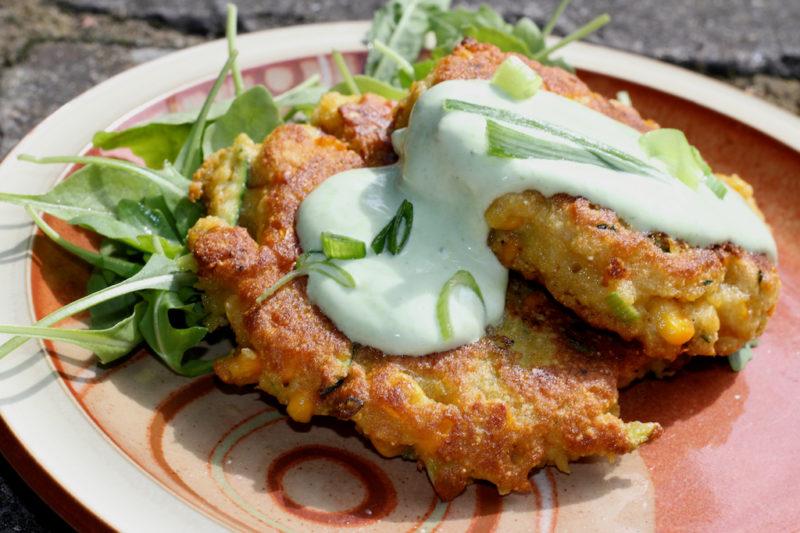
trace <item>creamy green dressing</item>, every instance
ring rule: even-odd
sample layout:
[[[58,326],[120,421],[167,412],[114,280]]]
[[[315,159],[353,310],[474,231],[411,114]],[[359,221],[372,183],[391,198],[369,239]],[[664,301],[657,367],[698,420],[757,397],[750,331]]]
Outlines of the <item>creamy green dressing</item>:
[[[304,200],[298,214],[297,231],[303,250],[320,250],[323,230],[370,242],[395,213],[404,198],[414,206],[414,222],[407,245],[398,255],[368,253],[364,259],[336,261],[355,278],[356,288],[348,288],[323,275],[311,272],[308,282],[308,295],[351,340],[394,354],[421,355],[458,347],[482,336],[487,325],[498,322],[502,316],[508,274],[486,244],[489,230],[483,214],[494,199],[504,194],[533,189],[548,197],[559,192],[584,197],[596,204],[613,209],[634,228],[643,231],[660,231],[698,246],[731,241],[750,251],[776,258],[775,243],[767,227],[739,195],[731,191],[721,200],[703,184],[695,192],[672,176],[648,177],[567,160],[511,159],[487,156],[486,119],[471,113],[443,110],[445,99],[455,99],[507,110],[559,126],[614,147],[645,161],[647,157],[637,142],[641,133],[587,107],[544,90],[527,100],[515,100],[485,80],[445,81],[425,92],[414,105],[408,128],[396,131],[392,139],[401,162],[389,167],[351,170],[329,178]],[[461,269],[471,272],[481,289],[485,305],[467,288],[456,288],[449,302],[454,335],[444,340],[437,319],[436,305],[443,284]],[[520,128],[527,133],[563,142],[549,135]]]

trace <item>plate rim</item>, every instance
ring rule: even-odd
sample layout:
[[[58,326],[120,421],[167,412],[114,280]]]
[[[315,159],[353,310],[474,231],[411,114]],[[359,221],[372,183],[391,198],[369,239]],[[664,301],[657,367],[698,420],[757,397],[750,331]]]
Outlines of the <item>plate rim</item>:
[[[62,106],[24,136],[0,162],[0,182],[5,190],[47,189],[63,174],[63,167],[41,167],[27,183],[8,187],[21,165],[16,156],[23,152],[47,155],[53,150],[40,148],[39,144],[66,146],[61,151],[76,153],[88,148],[93,133],[123,119],[169,93],[214,77],[227,55],[227,44],[223,38],[173,52],[124,71],[98,84]],[[149,514],[142,504],[164,507],[163,495],[176,502],[183,500],[167,490],[136,466],[86,419],[86,415],[70,400],[59,407],[73,421],[82,418],[94,446],[115,466],[124,470],[123,479],[138,479],[133,488],[124,484],[118,488],[119,496],[87,501],[85,490],[76,490],[73,468],[61,468],[57,461],[43,460],[41,448],[30,441],[35,433],[26,429],[16,405],[0,401],[0,433],[9,438],[0,440],[0,450],[20,475],[50,507],[76,528],[117,530],[136,530],[142,517]],[[800,131],[800,118],[731,86],[688,70],[650,58],[580,41],[567,46],[560,55],[578,68],[646,86],[689,101],[745,124],[800,152],[800,138],[790,133]],[[267,63],[325,54],[334,48],[344,51],[365,50],[361,38],[369,27],[370,21],[352,21],[292,26],[241,34],[237,39],[241,68],[246,68]],[[51,131],[72,117],[91,108],[96,99],[106,94],[125,95],[119,100],[136,102],[117,106],[127,109],[97,128],[98,117],[88,120],[79,130],[89,136],[75,135],[67,140],[55,138]],[[0,362],[0,381],[16,363],[9,362],[26,356],[38,359],[21,371],[29,383],[45,379],[46,385],[34,394],[64,395],[63,388],[44,357],[37,357],[41,352],[41,344],[29,343],[22,353]],[[185,502],[180,513],[153,512],[161,526],[200,527],[204,530],[224,528],[222,524]],[[141,80],[160,70],[171,74],[144,88]],[[297,39],[301,34],[306,39],[301,46],[285,50],[287,39]],[[137,501],[136,513],[124,509],[126,501]],[[32,234],[29,222],[27,229],[14,235]],[[117,506],[103,507],[110,500],[116,500]],[[152,495],[154,485],[159,488],[159,496]],[[202,61],[186,61],[193,57],[202,57]],[[137,497],[150,491],[150,497]],[[83,512],[76,512],[75,501]],[[29,165],[23,170],[31,175]]]

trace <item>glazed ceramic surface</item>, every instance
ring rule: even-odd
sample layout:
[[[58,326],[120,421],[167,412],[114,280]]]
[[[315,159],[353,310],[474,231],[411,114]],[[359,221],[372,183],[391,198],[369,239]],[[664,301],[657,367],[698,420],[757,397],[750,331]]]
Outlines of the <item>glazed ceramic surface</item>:
[[[733,373],[723,361],[699,360],[671,380],[639,382],[620,394],[623,419],[661,422],[665,436],[614,462],[590,459],[573,465],[569,476],[550,467],[532,473],[532,493],[500,497],[491,485],[475,484],[452,502],[439,501],[425,475],[411,461],[383,458],[347,423],[318,417],[310,424],[293,423],[278,404],[257,390],[229,388],[210,376],[193,379],[177,377],[144,351],[109,369],[98,367],[89,353],[67,345],[30,343],[0,362],[0,404],[2,449],[46,500],[80,529],[234,531],[692,531],[793,530],[800,526],[800,450],[798,364],[800,340],[800,213],[797,180],[800,175],[800,120],[730,88],[679,69],[615,51],[579,44],[570,46],[565,54],[590,86],[609,97],[625,89],[640,112],[664,126],[681,128],[718,172],[736,172],[750,182],[778,241],[783,288],[777,309],[753,359],[741,373]],[[104,83],[65,106],[36,129],[0,165],[0,190],[12,192],[44,192],[69,169],[18,162],[19,153],[39,155],[97,153],[89,144],[95,130],[123,128],[168,112],[199,106],[226,54],[225,43],[217,42],[179,52],[127,72]],[[35,239],[24,210],[4,206],[0,223],[0,324],[27,324],[84,293],[88,270],[45,239]],[[367,27],[363,22],[282,29],[243,36],[238,40],[246,84],[264,84],[276,95],[316,73],[334,82],[330,49],[343,51],[352,71],[360,71],[364,56],[359,41]],[[82,245],[92,246],[93,237],[51,219],[56,229]],[[62,325],[81,328],[81,315]]]

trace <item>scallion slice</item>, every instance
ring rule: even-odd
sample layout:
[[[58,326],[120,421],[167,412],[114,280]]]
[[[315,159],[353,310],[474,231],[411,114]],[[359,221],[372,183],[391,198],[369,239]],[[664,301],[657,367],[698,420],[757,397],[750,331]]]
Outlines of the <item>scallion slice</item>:
[[[706,172],[706,168],[710,173],[710,168],[704,163],[697,152],[689,143],[684,133],[680,130],[669,128],[662,128],[644,133],[639,139],[639,144],[648,156],[662,161],[667,167],[670,173],[676,177],[693,190],[696,190]]]
[[[585,148],[597,157],[602,159],[612,168],[623,171],[631,172],[652,177],[661,178],[664,173],[651,165],[621,150],[546,122],[540,121],[506,110],[459,100],[446,99],[443,105],[445,110],[469,112],[494,120],[544,131],[552,135],[566,139]]]
[[[630,322],[638,319],[640,315],[631,305],[627,303],[616,290],[605,297],[605,301],[616,318],[624,322]]]
[[[515,99],[524,99],[532,97],[538,90],[542,83],[542,78],[517,56],[510,56],[498,67],[491,80],[491,84],[498,87],[503,90]]]
[[[754,356],[752,348],[758,346],[758,339],[754,339],[753,341],[748,342],[739,350],[729,355],[728,360],[730,366],[733,371],[737,372],[741,371],[744,367]]]
[[[524,159],[531,158],[557,160],[567,160],[579,163],[583,163],[612,168],[607,162],[586,149],[567,144],[556,142],[535,137],[514,129],[502,125],[490,119],[487,121],[488,155],[499,157]]]
[[[457,287],[463,286],[473,291],[478,296],[485,309],[485,302],[481,292],[480,288],[471,273],[465,270],[459,270],[444,284],[440,292],[436,307],[437,317],[443,339],[447,340],[453,337],[453,328],[450,319],[449,305],[451,292]]]
[[[727,193],[727,189],[722,181],[718,178],[712,174],[707,174],[704,179],[704,183],[718,198],[723,199]]]
[[[393,218],[383,227],[373,240],[370,245],[373,251],[377,254],[381,254],[386,247],[393,255],[397,255],[405,246],[410,236],[411,230],[413,223],[413,205],[408,200],[404,199]],[[403,228],[402,238],[398,239],[401,227]]]
[[[366,247],[364,242],[353,238],[328,232],[321,232],[322,252],[329,258],[336,259],[358,259],[363,258],[366,254]]]

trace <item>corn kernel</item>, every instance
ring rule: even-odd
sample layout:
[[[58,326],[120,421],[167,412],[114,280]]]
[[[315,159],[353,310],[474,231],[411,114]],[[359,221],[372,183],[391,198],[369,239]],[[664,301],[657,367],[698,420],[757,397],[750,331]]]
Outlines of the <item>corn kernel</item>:
[[[314,406],[313,400],[307,392],[299,390],[292,394],[292,395],[287,406],[287,412],[291,418],[298,422],[309,422],[313,414]]]
[[[691,320],[683,314],[679,309],[667,308],[662,307],[657,314],[657,330],[660,336],[668,343],[672,345],[679,346],[692,339],[696,330]]]

